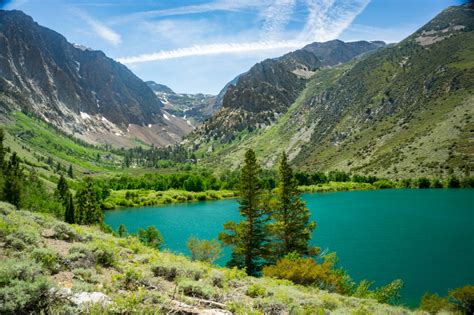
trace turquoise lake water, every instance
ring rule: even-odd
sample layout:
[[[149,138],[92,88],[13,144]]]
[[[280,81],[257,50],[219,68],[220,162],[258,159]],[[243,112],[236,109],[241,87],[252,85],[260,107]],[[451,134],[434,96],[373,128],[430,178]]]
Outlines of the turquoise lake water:
[[[364,279],[375,281],[376,285],[386,284],[394,279],[401,278],[405,284],[402,294],[402,303],[409,306],[416,306],[425,291],[446,295],[448,289],[474,283],[474,189],[434,189],[428,190],[414,189],[412,190],[393,190],[359,191],[302,195],[317,225],[313,235],[312,243],[324,250],[335,251],[340,259],[340,265],[357,281]],[[188,254],[186,242],[190,235],[203,239],[215,239],[226,221],[240,219],[237,200],[221,200],[216,201],[114,210],[105,212],[105,222],[115,229],[121,224],[125,225],[129,232],[135,232],[138,228],[154,225],[160,230],[165,240],[165,247],[174,252]],[[227,249],[224,256],[217,263],[224,265],[230,253]]]

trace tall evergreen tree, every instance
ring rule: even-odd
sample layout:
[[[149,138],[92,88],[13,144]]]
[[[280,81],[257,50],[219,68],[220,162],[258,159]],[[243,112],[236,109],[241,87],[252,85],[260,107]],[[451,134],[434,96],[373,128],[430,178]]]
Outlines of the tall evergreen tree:
[[[20,166],[20,161],[15,151],[13,153],[5,167],[5,184],[3,188],[3,195],[6,201],[18,207],[20,205],[22,189],[23,185],[23,174],[22,170]]]
[[[128,232],[124,224],[120,224],[118,228],[118,233],[119,237],[126,237],[128,234]]]
[[[81,188],[77,192],[76,196],[77,202],[77,206],[75,210],[75,219],[76,223],[81,224],[94,224],[103,222],[103,216],[102,212],[100,208],[100,201],[98,197],[99,193],[95,187],[92,178],[86,178]]]
[[[277,203],[275,208],[272,212],[272,219],[271,228],[273,236],[272,251],[272,257],[275,261],[285,256],[290,253],[295,252],[302,256],[311,256],[317,254],[318,249],[309,245],[312,231],[315,229],[316,223],[310,220],[310,212],[301,199],[300,193],[298,190],[298,184],[291,167],[288,162],[287,155],[283,152],[279,168],[279,182],[277,192]]]
[[[245,155],[244,165],[241,170],[240,181],[240,205],[239,210],[244,220],[238,223],[232,221],[225,223],[224,228],[229,232],[224,232],[220,233],[219,238],[224,244],[233,247],[232,258],[228,265],[246,269],[248,275],[258,275],[262,267],[266,262],[265,260],[268,253],[267,227],[269,219],[267,212],[264,208],[262,202],[262,192],[260,176],[261,170],[257,162],[254,150],[249,149]]]
[[[67,195],[67,200],[65,206],[65,222],[69,223],[71,224],[76,223],[75,216],[75,208],[72,194],[69,191]]]
[[[74,174],[72,164],[69,165],[68,174],[69,178],[73,179],[74,178]]]
[[[0,129],[0,171],[2,171],[4,167],[5,159],[5,154],[6,154],[4,146],[4,137],[5,139],[4,131],[1,127]]]
[[[68,194],[70,194],[68,185],[66,180],[63,175],[61,175],[57,185],[56,194],[56,195],[65,206],[67,204]]]

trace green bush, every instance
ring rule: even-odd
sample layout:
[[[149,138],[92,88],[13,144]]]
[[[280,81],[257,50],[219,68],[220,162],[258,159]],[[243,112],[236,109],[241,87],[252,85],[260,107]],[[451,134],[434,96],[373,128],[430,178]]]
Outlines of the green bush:
[[[154,265],[156,266],[152,266],[151,270],[155,276],[161,277],[169,281],[173,281],[177,276],[178,274],[178,270],[176,266],[160,265]]]
[[[418,188],[422,188],[422,189],[426,188],[430,188],[430,184],[431,184],[429,179],[423,177],[418,179]]]
[[[451,177],[448,181],[448,188],[460,188],[460,181],[455,177]]]
[[[96,258],[97,263],[100,265],[104,267],[114,267],[116,262],[116,259],[114,251],[106,246],[107,245],[97,245],[93,250],[93,252]]]
[[[47,309],[52,305],[54,301],[50,292],[51,287],[41,273],[38,265],[33,262],[22,260],[10,259],[0,260],[0,313],[5,314],[18,314],[41,313],[47,313]]]
[[[451,306],[449,302],[448,298],[442,297],[436,294],[431,294],[425,293],[422,298],[419,307],[421,310],[429,312],[431,314],[436,314],[442,310],[446,311],[450,310]]]
[[[318,264],[313,258],[297,258],[288,256],[279,260],[275,265],[263,267],[263,274],[268,277],[291,280],[294,284],[309,285],[315,285],[320,288],[341,293],[345,292],[345,279],[343,274],[332,268],[334,266],[334,262],[330,260],[325,260],[322,264]]]
[[[31,245],[36,245],[39,239],[39,236],[37,232],[26,228],[20,228],[13,233],[7,236],[5,239],[6,246],[18,250],[23,250]]]
[[[163,238],[160,232],[153,226],[149,226],[146,230],[141,228],[137,231],[137,234],[140,241],[147,246],[158,249],[160,249],[163,244]]]
[[[220,244],[217,240],[200,240],[194,237],[190,237],[187,243],[187,247],[191,253],[192,260],[196,260],[201,261],[212,263],[217,259],[218,259],[222,252],[222,248]]]
[[[375,182],[372,185],[378,189],[389,189],[396,188],[396,184],[388,180],[379,180]]]
[[[32,253],[32,257],[37,261],[35,262],[41,263],[44,268],[48,270],[53,274],[59,272],[59,271],[61,267],[61,260],[58,254],[54,251],[49,249],[43,248],[35,248]]]
[[[183,279],[185,280],[180,281],[178,285],[181,292],[186,295],[189,296],[200,298],[207,299],[211,298],[215,296],[215,292],[213,287],[212,287],[206,283],[187,279]]]
[[[266,292],[265,288],[258,284],[253,284],[247,288],[246,295],[253,298],[261,297],[265,297],[267,293]]]
[[[456,308],[460,310],[466,314],[474,314],[474,285],[466,285],[466,286],[449,291],[449,296],[452,302],[456,307]]]

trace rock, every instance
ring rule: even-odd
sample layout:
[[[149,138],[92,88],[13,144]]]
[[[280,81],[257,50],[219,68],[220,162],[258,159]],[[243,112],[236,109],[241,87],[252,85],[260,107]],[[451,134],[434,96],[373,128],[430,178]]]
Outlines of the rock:
[[[41,234],[42,237],[49,238],[54,238],[56,235],[56,231],[53,229],[44,229]]]
[[[75,294],[70,298],[71,302],[79,306],[85,304],[96,304],[98,303],[104,306],[112,302],[111,298],[109,297],[105,294],[101,292],[80,292],[82,293],[77,293]]]

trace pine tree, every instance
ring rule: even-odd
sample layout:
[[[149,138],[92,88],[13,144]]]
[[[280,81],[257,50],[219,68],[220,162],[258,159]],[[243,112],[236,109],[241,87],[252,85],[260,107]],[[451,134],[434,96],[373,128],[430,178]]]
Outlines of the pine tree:
[[[73,179],[74,178],[74,174],[72,165],[71,163],[68,170],[68,174],[69,178]]]
[[[302,256],[311,256],[317,254],[319,248],[311,247],[309,244],[312,232],[316,225],[314,221],[310,221],[310,213],[301,198],[296,179],[290,166],[285,152],[283,152],[279,168],[279,181],[277,193],[277,203],[275,208],[272,212],[272,219],[271,228],[274,240],[272,247],[272,257],[275,261],[289,254],[294,252]]]
[[[15,151],[11,156],[9,162],[5,164],[5,184],[3,188],[3,195],[6,201],[18,207],[20,204],[23,185],[23,174],[22,170],[20,166],[20,161]]]
[[[259,275],[262,267],[265,263],[265,259],[268,252],[268,242],[267,235],[268,215],[262,204],[262,191],[260,177],[261,170],[257,163],[254,150],[249,149],[245,155],[244,165],[241,171],[240,182],[240,205],[239,210],[244,220],[238,223],[232,221],[225,223],[224,228],[229,232],[223,232],[219,235],[219,239],[226,245],[233,247],[232,260],[227,264],[230,266],[236,266],[240,268],[246,268],[248,275]]]
[[[67,204],[68,194],[70,194],[68,185],[66,180],[63,175],[61,175],[57,185],[56,194],[56,195],[61,202],[65,205]]]
[[[68,191],[67,197],[67,201],[65,207],[65,222],[69,223],[71,224],[76,223],[75,218],[75,208],[73,198],[71,193],[69,192]]]
[[[128,235],[128,232],[125,226],[126,225],[120,224],[118,228],[118,233],[119,237],[124,237]]]
[[[3,170],[4,166],[5,154],[6,154],[3,142],[4,142],[5,134],[4,136],[4,131],[1,127],[0,129],[0,171]]]
[[[82,187],[78,191],[76,195],[77,202],[77,206],[75,210],[75,219],[76,223],[81,224],[94,224],[99,223],[100,225],[103,221],[103,216],[102,212],[100,208],[100,202],[98,196],[98,192],[94,186],[93,180],[90,178],[86,178]]]

